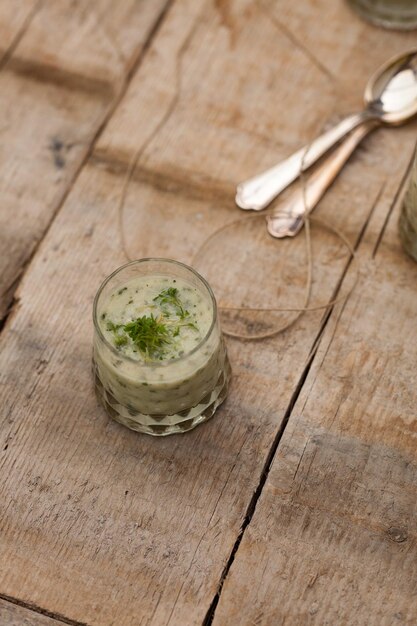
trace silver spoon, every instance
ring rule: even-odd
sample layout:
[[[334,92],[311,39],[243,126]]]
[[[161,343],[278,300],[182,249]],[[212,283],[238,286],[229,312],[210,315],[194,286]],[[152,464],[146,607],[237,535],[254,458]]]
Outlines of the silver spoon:
[[[351,131],[362,124],[372,121],[388,125],[400,125],[417,114],[417,48],[390,60],[377,71],[368,82],[364,95],[365,107],[362,112],[350,116],[312,142],[309,146],[302,148],[287,159],[263,173],[238,185],[236,197],[236,203],[240,208],[260,210],[268,206],[273,199],[299,176],[300,172],[306,170]]]
[[[372,121],[355,129],[314,171],[307,179],[303,188],[297,187],[286,200],[282,203],[270,214],[266,218],[268,231],[274,238],[293,237],[301,230],[306,216],[313,210],[363,138],[376,126],[376,122]]]

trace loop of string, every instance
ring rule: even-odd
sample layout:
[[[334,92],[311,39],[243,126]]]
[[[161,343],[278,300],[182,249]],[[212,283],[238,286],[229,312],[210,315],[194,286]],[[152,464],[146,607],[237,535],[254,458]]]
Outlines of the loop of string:
[[[304,164],[310,146],[307,145],[301,163],[299,176],[302,186],[302,195],[305,209],[304,228],[304,233],[306,253],[306,277],[302,307],[256,307],[234,306],[222,303],[218,305],[219,310],[223,311],[271,313],[292,312],[296,314],[292,319],[265,332],[255,333],[241,333],[226,327],[222,322],[222,333],[237,339],[258,340],[269,338],[283,332],[292,326],[304,313],[321,310],[326,310],[345,300],[350,296],[358,281],[358,273],[357,271],[353,283],[344,294],[332,298],[326,302],[310,306],[313,276],[313,261],[311,227],[311,223],[316,223],[335,235],[349,252],[351,261],[355,259],[355,250],[344,234],[338,229],[322,219],[309,215],[306,194],[306,187],[308,180],[305,173]],[[129,253],[124,226],[124,209],[129,185],[143,150],[143,145],[134,155],[128,167],[121,191],[118,207],[118,221],[121,246],[128,261],[134,260],[134,256]],[[206,238],[194,254],[191,263],[194,264],[210,243],[225,231],[241,223],[256,219],[264,219],[268,215],[289,217],[286,211],[279,212],[276,208],[271,208],[241,217],[218,228]]]
[[[311,229],[310,224],[315,223],[320,225],[340,239],[350,254],[351,260],[356,258],[354,248],[342,232],[324,220],[316,217],[307,216],[304,223],[306,255],[306,279],[302,307],[254,307],[234,306],[222,303],[217,307],[223,311],[228,311],[277,313],[292,312],[297,313],[291,320],[266,332],[253,334],[247,334],[239,333],[222,325],[223,333],[234,338],[252,340],[258,340],[272,337],[290,328],[304,313],[328,309],[346,300],[352,292],[358,282],[358,273],[356,273],[353,283],[344,294],[332,298],[325,303],[309,306],[311,294],[313,275],[313,262]],[[264,218],[269,214],[280,215],[275,210],[271,209],[235,220],[214,231],[203,243],[194,255],[191,263],[195,263],[208,244],[224,231],[250,219]],[[287,216],[286,212],[281,215]]]
[[[254,340],[268,338],[286,330],[296,322],[303,313],[320,310],[325,310],[347,299],[356,285],[358,278],[358,271],[353,284],[344,295],[336,296],[325,303],[321,303],[314,306],[310,305],[313,278],[313,261],[311,223],[317,223],[335,235],[344,245],[349,252],[351,260],[355,258],[355,252],[352,246],[342,232],[325,221],[309,215],[306,197],[306,192],[305,161],[311,145],[307,145],[300,166],[299,176],[302,186],[302,195],[305,209],[304,232],[306,254],[305,271],[306,276],[302,306],[298,307],[239,307],[221,303],[218,308],[222,311],[253,312],[292,312],[296,315],[289,321],[267,332],[252,334],[239,333],[222,325],[223,332],[231,337]],[[124,209],[129,185],[139,161],[152,137],[136,150],[128,166],[122,187],[117,210],[118,214],[118,227],[121,247],[128,261],[132,261],[135,256],[130,254],[124,226]],[[287,212],[279,212],[273,208],[255,214],[247,215],[222,226],[209,235],[193,256],[192,264],[202,255],[208,244],[225,231],[241,223],[254,219],[263,219],[269,214],[289,217]],[[125,59],[119,47],[115,45],[98,15],[94,13],[90,15],[119,62],[123,63]],[[256,0],[257,7],[269,19],[271,24],[282,36],[282,27],[275,19],[270,10],[261,1]],[[339,87],[333,76],[331,87],[334,102],[339,102],[341,98],[337,98]],[[177,98],[180,90],[179,85],[181,72],[179,67],[177,74]],[[165,116],[159,125],[162,126],[165,120]],[[322,73],[328,72],[322,68]]]

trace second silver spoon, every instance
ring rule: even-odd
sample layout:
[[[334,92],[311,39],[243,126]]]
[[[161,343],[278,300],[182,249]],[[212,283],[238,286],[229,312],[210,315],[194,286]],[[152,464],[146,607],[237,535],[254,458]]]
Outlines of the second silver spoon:
[[[311,166],[347,134],[362,124],[374,121],[379,124],[396,125],[406,122],[417,114],[417,50],[412,50],[389,61],[374,74],[369,81],[365,91],[365,108],[361,113],[350,116],[312,142],[308,148],[303,148],[279,164],[259,175],[240,184],[237,189],[236,202],[239,208],[260,210],[269,205],[271,201],[303,172]]]
[[[354,130],[314,172],[306,181],[304,187],[296,189],[286,201],[278,206],[274,212],[266,217],[268,231],[274,238],[294,237],[302,228],[306,215],[312,211],[334,180],[358,145],[362,140],[375,126],[376,122],[367,122],[369,123]]]

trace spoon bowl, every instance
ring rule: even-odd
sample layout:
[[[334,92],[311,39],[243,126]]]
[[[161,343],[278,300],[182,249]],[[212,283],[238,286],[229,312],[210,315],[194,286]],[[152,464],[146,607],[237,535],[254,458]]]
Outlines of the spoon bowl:
[[[404,123],[417,114],[417,49],[392,59],[378,69],[369,80],[365,90],[364,98],[366,108],[373,113],[385,124],[396,125]]]
[[[361,112],[348,117],[313,141],[310,145],[300,149],[290,157],[261,174],[238,185],[236,196],[236,204],[243,209],[263,210],[289,185],[304,171],[308,169],[346,136],[356,128],[371,121],[376,123],[395,126],[407,122],[417,114],[417,49],[413,49],[388,61],[368,81],[364,96],[365,108]]]

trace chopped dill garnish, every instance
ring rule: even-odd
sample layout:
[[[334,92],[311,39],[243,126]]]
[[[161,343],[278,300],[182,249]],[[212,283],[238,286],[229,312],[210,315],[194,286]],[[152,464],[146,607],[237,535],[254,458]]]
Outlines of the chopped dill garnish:
[[[128,340],[127,339],[126,335],[121,334],[120,330],[122,329],[122,325],[118,324],[114,324],[112,321],[108,320],[106,325],[107,329],[108,330],[113,332],[114,334],[114,342],[115,346],[119,348],[120,347],[126,344]]]
[[[180,298],[178,288],[170,287],[162,290],[152,301],[157,304],[146,304],[151,308],[157,308],[158,304],[160,312],[156,317],[153,313],[135,319],[125,324],[118,324],[106,319],[106,329],[114,334],[114,345],[119,349],[129,343],[134,352],[140,351],[146,359],[161,360],[172,355],[172,351],[176,351],[180,348],[179,339],[182,328],[190,328],[198,332],[198,327],[192,320],[196,315],[191,316],[189,311],[185,309],[184,305]],[[117,293],[122,294],[125,289],[120,289]],[[131,298],[128,304],[134,303]],[[179,357],[184,352],[179,351]]]
[[[151,313],[150,317],[145,315],[132,321],[123,326],[123,331],[127,334],[142,353],[151,358],[163,358],[164,347],[171,342],[170,334],[165,324],[161,320],[156,318]]]
[[[179,297],[179,293],[178,289],[174,287],[170,287],[161,291],[153,300],[154,302],[158,302],[164,310],[167,306],[171,306],[175,311],[178,316],[182,319],[189,316],[189,312],[185,310],[181,301]]]

